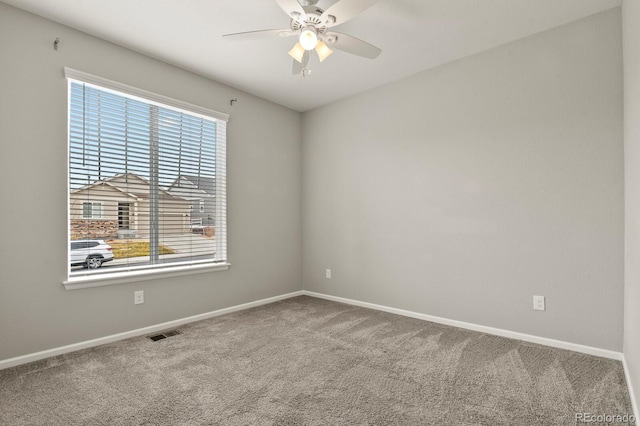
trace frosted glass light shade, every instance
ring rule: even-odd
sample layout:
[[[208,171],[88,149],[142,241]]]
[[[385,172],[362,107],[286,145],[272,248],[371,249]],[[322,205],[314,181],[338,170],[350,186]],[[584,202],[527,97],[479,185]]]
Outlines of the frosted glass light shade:
[[[299,42],[305,50],[311,50],[315,48],[318,42],[317,34],[315,28],[311,27],[306,27],[301,33],[299,38]]]
[[[303,56],[305,52],[305,50],[299,42],[297,42],[294,46],[288,53],[293,58],[300,63],[302,63]]]
[[[315,49],[320,61],[321,62],[333,53],[333,52],[323,41],[319,41],[316,46]]]

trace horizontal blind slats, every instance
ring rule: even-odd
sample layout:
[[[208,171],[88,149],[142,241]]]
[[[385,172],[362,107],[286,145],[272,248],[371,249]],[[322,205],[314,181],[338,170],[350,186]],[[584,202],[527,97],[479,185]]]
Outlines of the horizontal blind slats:
[[[223,150],[218,147],[226,143],[226,123],[167,108],[107,90],[70,80],[69,115],[69,183],[70,239],[107,239],[113,243],[118,254],[113,270],[166,267],[188,260],[226,261],[226,219],[220,216],[226,213],[226,190],[219,187],[225,183]],[[133,256],[126,253],[135,243],[148,249]],[[160,255],[155,258],[149,245],[158,240]],[[87,273],[74,271],[70,275]]]

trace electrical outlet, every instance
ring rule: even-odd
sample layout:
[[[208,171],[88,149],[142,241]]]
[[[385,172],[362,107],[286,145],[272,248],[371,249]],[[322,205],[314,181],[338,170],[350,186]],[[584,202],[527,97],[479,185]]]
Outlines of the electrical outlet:
[[[135,291],[134,294],[134,304],[143,304],[144,302],[144,291],[140,290],[141,291]]]
[[[325,274],[327,279],[331,279],[331,269],[326,269],[326,274]]]
[[[544,311],[546,310],[545,303],[545,297],[543,296],[538,296],[534,295],[533,298],[533,309],[536,310]]]

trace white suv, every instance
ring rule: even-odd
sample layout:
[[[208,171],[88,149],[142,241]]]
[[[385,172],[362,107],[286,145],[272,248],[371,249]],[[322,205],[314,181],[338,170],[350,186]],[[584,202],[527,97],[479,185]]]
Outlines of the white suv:
[[[102,240],[75,240],[70,242],[70,266],[77,266],[81,265],[90,269],[96,269],[101,267],[103,263],[114,259],[111,246]]]

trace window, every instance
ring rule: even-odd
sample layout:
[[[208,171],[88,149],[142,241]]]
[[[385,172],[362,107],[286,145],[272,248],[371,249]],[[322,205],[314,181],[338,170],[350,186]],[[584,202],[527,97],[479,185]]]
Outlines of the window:
[[[91,248],[99,246],[99,242],[95,241],[73,241],[75,242],[71,242],[70,246],[71,250],[75,250]]]
[[[102,219],[102,204],[98,202],[83,202],[83,219]]]
[[[112,248],[114,259],[90,270],[84,265],[69,266],[69,282],[113,276],[139,275],[178,270],[197,270],[208,267],[226,265],[226,190],[225,185],[226,115],[73,70],[65,69],[69,85],[69,248],[77,246],[74,241],[102,240]],[[212,219],[196,233],[192,225],[194,202],[199,202],[199,215]]]

